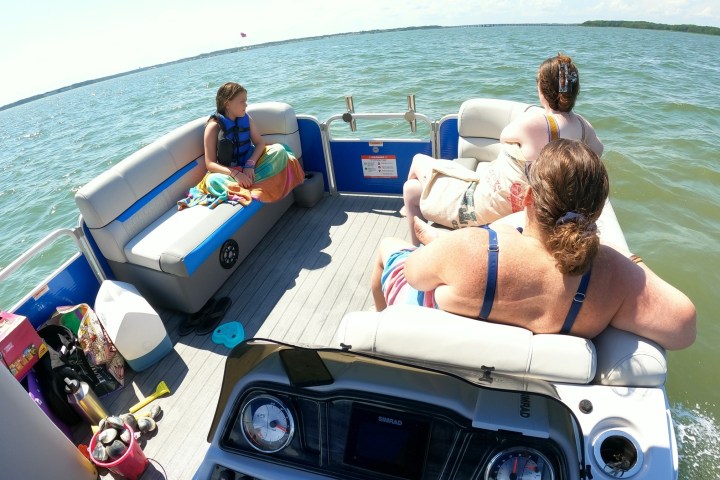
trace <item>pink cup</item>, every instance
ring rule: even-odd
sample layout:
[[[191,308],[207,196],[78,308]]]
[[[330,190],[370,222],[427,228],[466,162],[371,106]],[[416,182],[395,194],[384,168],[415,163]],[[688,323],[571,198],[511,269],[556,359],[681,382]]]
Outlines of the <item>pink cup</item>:
[[[96,465],[107,469],[116,474],[124,477],[130,480],[138,480],[145,470],[149,462],[135,437],[133,430],[125,423],[124,426],[130,433],[131,440],[126,452],[119,458],[111,462],[101,462],[95,459],[92,455],[96,445],[98,436],[100,432],[95,433],[90,442],[89,449],[91,461]]]

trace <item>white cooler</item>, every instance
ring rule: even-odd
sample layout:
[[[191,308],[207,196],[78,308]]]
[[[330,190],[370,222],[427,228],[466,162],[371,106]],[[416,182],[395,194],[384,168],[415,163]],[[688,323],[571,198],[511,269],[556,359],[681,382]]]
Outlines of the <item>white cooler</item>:
[[[144,370],[163,358],[173,347],[161,318],[132,284],[118,281],[105,280],[101,285],[96,298],[95,311],[111,339],[130,367],[137,372]]]

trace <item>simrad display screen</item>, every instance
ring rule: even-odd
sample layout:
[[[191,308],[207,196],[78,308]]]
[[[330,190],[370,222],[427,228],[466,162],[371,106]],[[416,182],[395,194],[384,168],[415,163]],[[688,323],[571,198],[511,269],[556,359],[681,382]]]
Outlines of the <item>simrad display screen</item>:
[[[429,436],[430,425],[427,420],[393,411],[357,405],[353,405],[344,459],[345,463],[381,473],[393,475],[410,480],[415,480],[421,477]]]

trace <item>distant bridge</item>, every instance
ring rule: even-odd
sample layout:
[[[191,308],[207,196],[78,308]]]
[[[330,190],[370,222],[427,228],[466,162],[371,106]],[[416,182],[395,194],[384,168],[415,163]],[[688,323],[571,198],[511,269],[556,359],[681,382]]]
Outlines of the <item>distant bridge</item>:
[[[459,27],[508,27],[506,26],[515,27],[538,26],[578,26],[581,24],[556,23],[507,23],[503,24],[495,23],[490,24],[483,24],[463,25]]]

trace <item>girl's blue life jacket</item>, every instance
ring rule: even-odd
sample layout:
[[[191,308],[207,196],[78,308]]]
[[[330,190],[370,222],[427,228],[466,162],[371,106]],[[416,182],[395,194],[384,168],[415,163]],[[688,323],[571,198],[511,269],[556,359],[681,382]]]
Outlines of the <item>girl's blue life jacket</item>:
[[[227,167],[243,167],[248,159],[252,155],[254,148],[251,142],[250,133],[250,119],[247,114],[233,121],[221,114],[216,112],[209,117],[213,119],[219,124],[220,128],[218,133],[217,152],[218,163]]]

